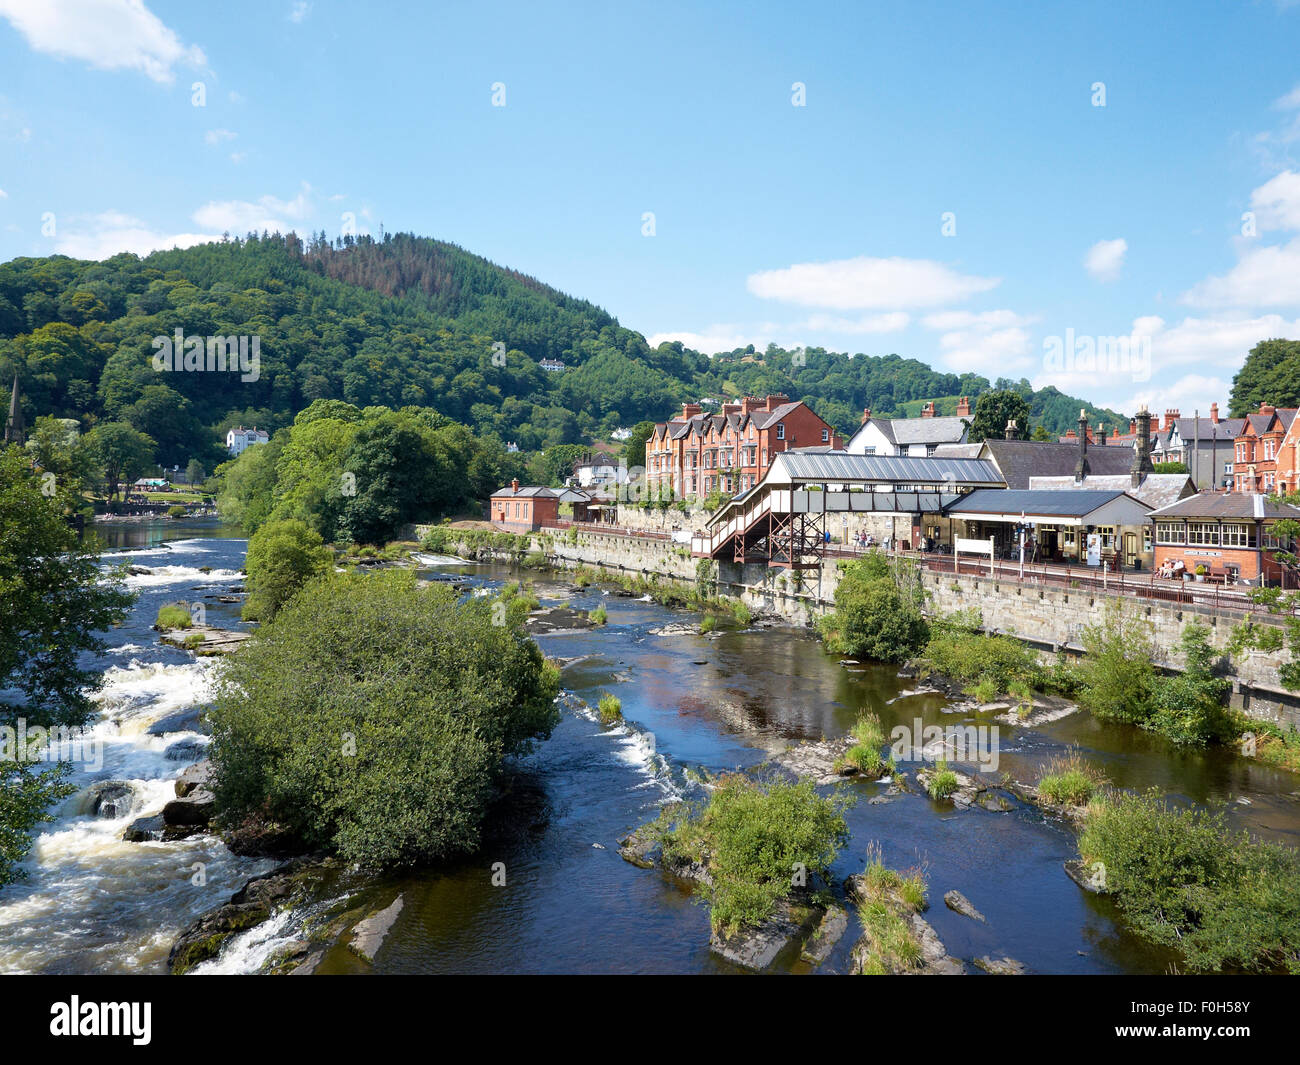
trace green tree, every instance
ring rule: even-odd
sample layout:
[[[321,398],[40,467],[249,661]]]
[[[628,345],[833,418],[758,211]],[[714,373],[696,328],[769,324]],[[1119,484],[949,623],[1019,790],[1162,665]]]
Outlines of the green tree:
[[[268,523],[253,534],[249,541],[245,566],[247,574],[248,598],[243,609],[243,617],[268,622],[297,591],[314,578],[329,571],[333,564],[333,554],[323,543],[320,535],[299,520],[287,519]]]
[[[207,473],[202,463],[197,459],[191,459],[186,468],[186,481],[191,485],[201,485],[207,477]]]
[[[1300,407],[1300,340],[1276,339],[1261,340],[1251,349],[1234,379],[1230,402],[1232,416],[1241,417],[1258,410],[1261,403],[1267,403],[1279,408]]]
[[[100,673],[79,666],[82,654],[103,652],[106,647],[98,634],[123,620],[133,599],[121,584],[122,570],[100,572],[98,546],[92,541],[82,542],[65,517],[76,504],[60,486],[49,496],[42,478],[36,474],[23,450],[11,446],[0,452],[0,604],[0,690],[17,689],[25,700],[17,706],[0,699],[0,722],[19,713],[32,723],[80,725],[92,714],[90,695],[99,687]]]
[[[1008,390],[986,392],[978,397],[968,437],[971,442],[979,442],[989,438],[1000,439],[1004,437],[1007,424],[1011,419],[1016,422],[1018,438],[1024,439],[1029,430],[1031,407],[1019,391]]]
[[[1184,658],[1184,672],[1158,680],[1152,701],[1153,713],[1144,726],[1167,736],[1180,745],[1201,746],[1208,742],[1232,740],[1235,732],[1225,701],[1231,685],[1227,679],[1215,675],[1213,667],[1219,655],[1210,644],[1208,627],[1193,621],[1184,628],[1179,644]]]
[[[0,888],[23,877],[18,865],[26,856],[31,846],[31,833],[38,825],[54,820],[49,811],[50,806],[74,793],[77,788],[66,781],[68,770],[65,764],[59,763],[42,770],[21,762],[6,758],[0,760]]]
[[[654,431],[655,423],[651,421],[642,421],[633,427],[631,434],[627,441],[625,455],[626,466],[630,469],[638,466],[645,467],[645,454],[647,442]]]
[[[453,589],[419,586],[409,571],[370,575],[331,575],[308,586],[231,657],[212,715],[217,802],[225,824],[261,817],[282,825],[309,847],[325,847],[368,869],[422,864],[474,848],[503,759],[528,752],[534,741],[547,737],[557,722],[558,671],[546,664],[536,644],[513,623],[495,624],[493,604],[479,598],[460,604]]]
[[[87,446],[102,470],[109,500],[115,498],[124,482],[134,481],[154,461],[155,445],[151,438],[122,422],[106,422],[95,427],[87,436]]]
[[[1101,719],[1142,725],[1151,713],[1152,697],[1156,682],[1155,668],[1152,664],[1156,649],[1150,625],[1138,615],[1127,613],[1119,606],[1109,608],[1104,622],[1083,628],[1082,640],[1086,653],[1078,667],[1080,686],[1078,702]]]
[[[928,627],[921,613],[918,587],[905,578],[911,574],[895,574],[888,559],[878,552],[873,552],[866,557],[850,562],[843,571],[835,591],[835,611],[819,619],[818,626],[827,647],[835,653],[866,657],[880,662],[901,662],[912,656],[926,644]]]

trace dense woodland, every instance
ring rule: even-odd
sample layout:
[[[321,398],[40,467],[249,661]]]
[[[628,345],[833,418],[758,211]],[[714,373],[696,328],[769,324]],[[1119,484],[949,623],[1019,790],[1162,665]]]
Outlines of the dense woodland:
[[[0,381],[18,371],[29,426],[40,416],[78,419],[84,431],[102,422],[125,422],[154,441],[157,461],[168,468],[197,459],[211,469],[224,458],[224,432],[236,423],[277,430],[317,399],[341,400],[357,407],[428,408],[471,428],[477,436],[515,442],[524,453],[604,437],[616,427],[663,417],[685,399],[782,392],[806,400],[844,432],[855,427],[865,406],[880,414],[915,414],[924,400],[937,400],[940,413],[952,411],[957,395],[977,396],[995,386],[982,376],[937,373],[915,359],[806,351],[806,364],[793,367],[791,353],[773,346],[758,353],[752,347],[710,357],[672,342],[655,348],[600,309],[448,244],[404,234],[357,239],[255,235],[140,257],[125,253],[98,263],[61,257],[20,258],[0,266]],[[256,382],[233,372],[159,372],[152,366],[153,338],[179,331],[185,336],[259,336],[261,366]],[[1074,425],[1080,406],[1112,425],[1120,418],[1051,389],[1033,391],[1026,382],[996,382],[1025,396],[1035,423],[1059,433]],[[542,358],[562,359],[569,369],[550,374],[538,366]]]

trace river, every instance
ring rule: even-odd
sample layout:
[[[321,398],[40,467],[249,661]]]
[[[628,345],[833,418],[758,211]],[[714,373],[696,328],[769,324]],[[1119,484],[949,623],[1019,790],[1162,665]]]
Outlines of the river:
[[[884,665],[848,670],[806,634],[777,630],[658,636],[650,631],[692,616],[595,587],[576,592],[563,578],[530,574],[544,603],[608,608],[607,626],[537,637],[547,655],[566,661],[562,682],[572,699],[551,739],[514,767],[509,793],[493,814],[481,853],[443,868],[370,882],[357,893],[382,906],[401,893],[405,906],[372,967],[338,945],[317,966],[320,972],[443,973],[691,973],[739,971],[710,953],[707,911],[655,870],[641,870],[618,857],[617,840],[670,800],[704,794],[695,771],[752,768],[792,742],[842,736],[862,709],[875,710],[885,725],[966,721],[939,694],[907,694],[915,685]],[[203,601],[209,624],[237,629],[239,607],[215,599],[239,584],[246,541],[211,521],[100,527],[113,556],[152,571],[129,579],[141,595],[126,624],[110,633],[96,734],[105,740],[104,765],[76,769],[78,792],[35,840],[24,881],[0,890],[0,972],[162,972],[176,933],[275,862],[235,857],[211,835],[170,843],[124,843],[120,836],[132,819],[158,812],[173,792],[172,781],[207,743],[198,719],[216,663],[160,644],[150,627],[161,604]],[[859,800],[847,813],[853,839],[834,867],[838,877],[860,870],[868,843],[879,842],[887,865],[924,868],[930,885],[929,919],[953,956],[1010,955],[1038,973],[1164,972],[1174,958],[1129,934],[1108,900],[1083,893],[1061,869],[1076,854],[1072,830],[1030,808],[1004,813],[957,809],[909,792],[881,805],[866,801],[885,792],[877,783],[854,783]],[[1032,780],[1036,766],[1073,745],[1124,788],[1159,786],[1180,802],[1226,803],[1231,821],[1262,836],[1300,846],[1300,779],[1223,751],[1181,752],[1159,737],[1079,714],[1037,728],[1001,727],[999,771]],[[251,972],[296,936],[309,913],[290,913],[237,938],[199,972]],[[90,813],[92,791],[107,780],[130,782],[132,808],[108,817]],[[515,576],[503,566],[447,564],[430,568],[487,589]],[[607,690],[618,696],[631,727],[603,728],[585,707]],[[951,888],[963,892],[988,918],[982,925],[947,910],[940,897]],[[851,927],[822,970],[844,971],[856,930]],[[806,965],[792,957],[778,959],[777,970],[802,971]],[[492,883],[497,862],[506,883]]]

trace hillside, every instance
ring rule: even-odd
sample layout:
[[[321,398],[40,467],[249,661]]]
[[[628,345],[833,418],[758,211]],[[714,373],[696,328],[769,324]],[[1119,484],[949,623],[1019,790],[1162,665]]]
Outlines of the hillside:
[[[804,366],[792,367],[790,353],[774,347],[706,356],[674,342],[654,349],[600,308],[446,243],[407,234],[387,234],[383,240],[253,236],[146,256],[120,255],[99,263],[61,257],[20,258],[0,266],[0,382],[20,374],[28,424],[41,414],[80,419],[84,428],[108,419],[127,422],[154,438],[163,465],[220,462],[225,430],[239,423],[275,430],[316,399],[340,399],[359,406],[426,407],[529,451],[606,435],[615,427],[664,417],[686,399],[781,392],[807,400],[843,431],[858,424],[863,406],[888,415],[924,399],[979,394],[992,386],[983,376],[938,373],[916,360],[893,355],[852,357],[810,348]],[[155,337],[173,337],[179,329],[185,337],[260,336],[260,363],[255,381],[230,372],[158,372],[152,365]],[[1049,389],[1035,394],[1026,383],[997,382],[1023,392],[1049,431],[1071,428],[1080,406],[1113,425],[1120,417]],[[563,360],[566,372],[542,371],[542,358]]]

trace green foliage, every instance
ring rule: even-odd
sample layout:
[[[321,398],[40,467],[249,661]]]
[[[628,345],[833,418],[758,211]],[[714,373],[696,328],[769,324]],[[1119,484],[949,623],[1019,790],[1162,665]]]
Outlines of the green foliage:
[[[604,604],[599,604],[589,615],[590,619],[598,625],[605,625],[607,622],[607,612]]]
[[[646,444],[649,438],[653,434],[655,423],[650,420],[643,420],[633,427],[627,441],[624,454],[626,466],[630,469],[645,466],[645,454]]]
[[[1120,606],[1112,606],[1102,623],[1085,627],[1081,638],[1087,654],[1077,667],[1080,681],[1078,702],[1100,719],[1137,724],[1144,724],[1150,712],[1150,704],[1156,681],[1155,669],[1152,663],[1156,648],[1149,624],[1135,614],[1126,613]]]
[[[1260,341],[1249,351],[1242,366],[1235,376],[1230,399],[1232,417],[1241,417],[1258,410],[1261,403],[1269,403],[1278,408],[1300,407],[1300,341],[1276,338]]]
[[[1209,742],[1229,742],[1237,735],[1233,720],[1225,705],[1230,686],[1229,680],[1214,675],[1213,668],[1217,654],[1209,644],[1209,628],[1193,621],[1185,627],[1179,642],[1185,663],[1183,672],[1159,680],[1153,694],[1151,715],[1143,726],[1161,733],[1180,745],[1201,746]]]
[[[597,708],[600,719],[603,724],[610,725],[622,721],[621,700],[609,693],[604,693],[599,700]]]
[[[0,634],[0,692],[17,688],[23,699],[17,706],[0,698],[0,723],[20,713],[31,724],[83,724],[94,710],[89,696],[101,685],[101,673],[78,665],[91,655],[102,654],[106,645],[99,634],[124,620],[134,598],[121,583],[125,575],[121,566],[102,573],[96,540],[81,541],[68,520],[79,506],[66,487],[57,484],[53,495],[46,495],[43,480],[32,468],[24,450],[9,446],[0,450]]]
[[[930,625],[930,638],[920,659],[923,668],[972,686],[973,695],[982,702],[990,702],[1013,687],[1033,689],[1041,685],[1044,672],[1033,649],[1013,637],[984,634],[980,629],[981,622],[978,615],[957,613],[936,621]]]
[[[878,716],[874,713],[868,712],[860,715],[850,731],[855,743],[843,757],[844,763],[853,767],[863,774],[870,777],[878,777],[886,770],[887,763],[881,749],[885,746],[885,735]]]
[[[1079,840],[1079,851],[1085,863],[1103,863],[1106,886],[1135,930],[1154,942],[1180,951],[1189,967],[1197,971],[1217,971],[1225,968],[1300,973],[1300,854],[1285,845],[1253,841],[1246,833],[1230,833],[1222,811],[1173,809],[1157,790],[1142,795],[1118,793],[1092,805]]]
[[[818,628],[828,649],[836,653],[865,657],[884,662],[903,662],[923,646],[928,636],[928,627],[922,615],[919,589],[911,586],[911,571],[902,563],[892,565],[881,553],[873,551],[863,558],[852,561],[842,571],[835,592],[835,611],[818,619]]]
[[[927,889],[923,874],[918,870],[906,876],[884,866],[878,843],[867,847],[868,866],[853,881],[867,951],[861,970],[862,975],[880,975],[911,972],[921,968],[924,959],[921,945],[908,919],[927,908]]]
[[[250,538],[246,558],[248,596],[242,614],[247,619],[269,621],[299,589],[311,580],[329,571],[333,565],[333,553],[322,544],[321,536],[296,519],[271,522],[264,526]]]
[[[1049,802],[1059,805],[1082,806],[1087,804],[1107,780],[1104,774],[1087,763],[1077,752],[1072,750],[1066,755],[1054,757],[1047,762],[1039,776],[1038,787],[1039,794]]]
[[[929,778],[926,786],[929,796],[935,800],[941,800],[949,798],[958,788],[958,779],[954,771],[948,768],[946,761],[941,759],[936,762],[935,769]]]
[[[162,630],[181,629],[187,629],[193,627],[192,615],[187,607],[177,604],[169,604],[161,607],[158,612],[155,621],[155,628]]]
[[[1153,464],[1153,469],[1156,474],[1188,474],[1190,471],[1185,463],[1181,462],[1159,462]]]
[[[105,422],[96,426],[86,437],[86,445],[98,466],[102,470],[109,499],[114,498],[130,482],[139,477],[154,460],[156,446],[153,439],[122,422]]]
[[[703,617],[700,622],[700,633],[705,634],[712,632],[716,627],[717,623],[717,619],[715,615],[709,614]]]
[[[557,724],[558,672],[515,624],[493,624],[492,604],[481,597],[459,604],[453,590],[435,585],[422,589],[408,570],[362,575],[331,575],[306,586],[228,660],[211,718],[219,816],[229,825],[253,816],[284,826],[310,847],[324,847],[367,869],[419,865],[474,848],[503,758],[525,754]]]
[[[1015,390],[988,391],[978,397],[968,435],[970,441],[979,442],[989,438],[1000,439],[1004,437],[1008,421],[1015,420],[1020,439],[1029,431],[1031,411],[1028,401]]]
[[[11,758],[0,759],[0,888],[23,878],[25,872],[18,866],[30,850],[32,829],[53,820],[48,808],[74,793],[78,789],[66,780],[69,770],[68,764],[60,763],[38,770],[33,766]]]
[[[789,895],[801,870],[809,879],[828,876],[830,867],[849,835],[841,799],[819,796],[811,782],[757,781],[734,773],[720,779],[707,804],[666,811],[658,827],[665,860],[671,863],[703,862],[710,874],[711,883],[701,883],[698,894],[709,903],[712,928],[729,933],[741,927],[757,924],[769,916],[777,902]]]

